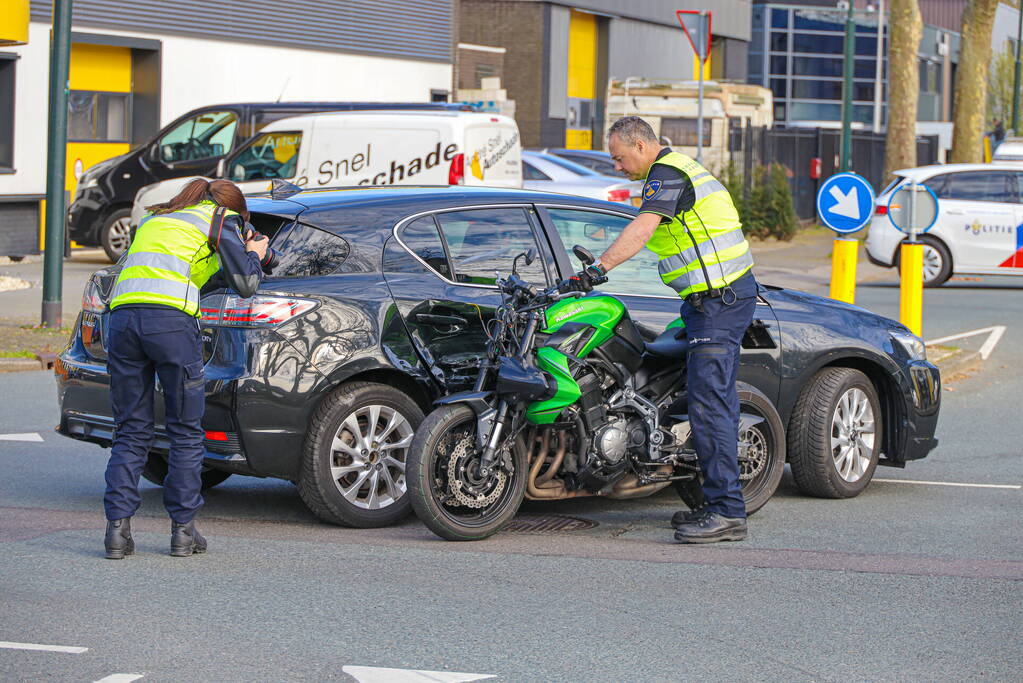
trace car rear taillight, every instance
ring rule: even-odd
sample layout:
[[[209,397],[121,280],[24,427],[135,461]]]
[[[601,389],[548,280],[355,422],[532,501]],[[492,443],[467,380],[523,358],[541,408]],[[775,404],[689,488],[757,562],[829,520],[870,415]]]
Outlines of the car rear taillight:
[[[96,314],[102,314],[108,308],[101,295],[100,289],[94,281],[90,280],[86,284],[83,294],[81,306],[83,311]]]
[[[607,200],[613,202],[628,202],[630,199],[630,189],[612,189],[607,192]]]
[[[888,206],[883,204],[878,204],[875,209],[875,214],[880,216],[888,214]]]
[[[296,297],[259,295],[246,299],[233,294],[204,298],[200,308],[202,323],[228,327],[263,328],[273,328],[284,324],[318,307],[318,301]]]
[[[464,185],[464,153],[459,153],[452,158],[449,171],[448,181],[449,185]]]
[[[207,430],[205,434],[205,439],[212,441],[217,441],[224,442],[228,441],[228,436],[226,432],[218,431],[211,431]]]

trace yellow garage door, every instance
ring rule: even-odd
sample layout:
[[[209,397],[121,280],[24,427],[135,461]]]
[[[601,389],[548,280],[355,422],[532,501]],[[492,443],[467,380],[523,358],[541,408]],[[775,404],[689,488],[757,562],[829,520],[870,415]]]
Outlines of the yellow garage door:
[[[572,10],[570,14],[567,91],[570,100],[589,100],[592,109],[595,92],[597,45],[597,21],[594,15]],[[592,149],[592,129],[589,121],[581,121],[578,117],[582,112],[578,110],[576,122],[569,120],[566,130],[565,148],[576,149]]]

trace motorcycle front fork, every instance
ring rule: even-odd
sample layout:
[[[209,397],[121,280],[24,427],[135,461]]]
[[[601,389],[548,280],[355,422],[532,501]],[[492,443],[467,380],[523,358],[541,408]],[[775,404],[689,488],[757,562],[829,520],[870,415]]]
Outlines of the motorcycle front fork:
[[[503,399],[498,403],[497,413],[493,422],[493,427],[485,448],[481,457],[480,470],[480,475],[485,477],[489,475],[498,451],[498,446],[503,429],[504,423],[508,410],[508,402]]]

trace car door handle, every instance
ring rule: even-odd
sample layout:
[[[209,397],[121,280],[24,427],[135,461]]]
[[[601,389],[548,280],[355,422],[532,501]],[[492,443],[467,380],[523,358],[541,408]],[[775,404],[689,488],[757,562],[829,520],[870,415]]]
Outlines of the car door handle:
[[[946,209],[946,213],[952,215],[963,215],[966,213],[965,210],[957,209]]]
[[[452,315],[444,315],[419,313],[414,316],[417,323],[433,326],[458,326],[465,325],[469,322],[464,318]]]

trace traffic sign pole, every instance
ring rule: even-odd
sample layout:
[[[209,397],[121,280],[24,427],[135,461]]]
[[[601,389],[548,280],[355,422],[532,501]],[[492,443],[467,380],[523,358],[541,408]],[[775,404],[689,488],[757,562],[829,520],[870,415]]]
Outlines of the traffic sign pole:
[[[830,287],[830,298],[852,304],[855,300],[858,249],[859,240],[837,237],[833,240],[832,265],[832,273]]]
[[[909,184],[908,219],[908,231],[909,239],[900,246],[900,257],[902,265],[900,283],[900,321],[918,336],[922,334],[923,245],[918,240],[918,226],[916,222],[917,216],[918,185],[915,180]]]
[[[872,187],[864,178],[852,173],[842,173],[829,177],[821,186],[816,199],[818,215],[823,223],[838,234],[833,242],[830,298],[848,303],[854,303],[856,282],[859,241],[844,236],[861,230],[871,219],[874,213],[875,197]]]

